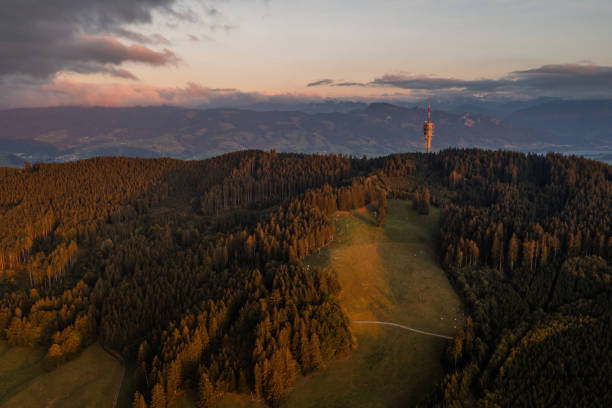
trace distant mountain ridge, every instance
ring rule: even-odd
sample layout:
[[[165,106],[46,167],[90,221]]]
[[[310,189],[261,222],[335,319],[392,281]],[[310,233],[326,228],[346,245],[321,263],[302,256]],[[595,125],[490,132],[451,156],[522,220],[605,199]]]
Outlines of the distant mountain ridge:
[[[553,101],[517,111],[510,115],[505,119],[518,125],[536,129],[544,129],[555,134],[560,143],[583,146],[602,146],[612,150],[612,100],[589,100],[585,101]]]
[[[109,108],[103,107],[64,107],[16,109],[0,111],[0,152],[14,154],[29,161],[63,161],[105,155],[120,155],[142,157],[166,156],[184,159],[200,159],[236,150],[255,149],[310,153],[336,153],[374,156],[407,151],[423,151],[422,125],[427,113],[421,108],[407,108],[384,103],[375,103],[346,112],[305,113],[296,111],[260,111],[233,109],[196,109],[166,106]],[[480,114],[466,113],[461,115],[434,110],[432,114],[435,130],[432,146],[434,150],[449,147],[478,147],[494,149],[535,150],[552,150],[567,142],[565,138],[559,144],[555,134],[547,129],[533,129],[528,115],[517,116],[519,125]]]

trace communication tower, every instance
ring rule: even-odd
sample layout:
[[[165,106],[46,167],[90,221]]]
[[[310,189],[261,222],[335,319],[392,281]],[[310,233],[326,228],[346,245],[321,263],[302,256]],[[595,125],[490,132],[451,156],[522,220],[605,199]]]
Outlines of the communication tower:
[[[431,117],[430,104],[428,101],[427,117],[427,121],[424,122],[424,128],[423,132],[425,139],[425,144],[426,152],[429,153],[431,152],[431,141],[433,134],[434,129],[434,125],[432,121],[431,123]]]

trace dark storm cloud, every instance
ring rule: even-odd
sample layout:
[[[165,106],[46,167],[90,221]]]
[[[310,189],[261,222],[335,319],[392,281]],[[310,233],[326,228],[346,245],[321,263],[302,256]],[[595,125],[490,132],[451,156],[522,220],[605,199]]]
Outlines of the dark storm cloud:
[[[142,44],[158,44],[163,37],[148,36],[123,28],[125,24],[151,23],[153,9],[171,12],[174,0],[60,0],[50,1],[28,0],[3,0],[0,11],[0,77],[19,75],[39,77],[49,77],[60,71],[71,71],[83,73],[100,72],[124,78],[134,78],[132,74],[116,67],[124,62],[131,61],[154,65],[162,65],[176,62],[176,57],[170,50],[156,51],[142,45],[128,46],[109,36],[117,35]]]
[[[307,87],[313,87],[325,85],[330,85],[334,83],[334,81],[330,79],[321,79],[307,84]]]

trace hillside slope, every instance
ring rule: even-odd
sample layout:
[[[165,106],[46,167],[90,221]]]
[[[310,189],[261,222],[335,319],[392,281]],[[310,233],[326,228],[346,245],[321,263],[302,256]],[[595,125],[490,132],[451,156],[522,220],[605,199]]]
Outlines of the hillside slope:
[[[612,225],[612,166],[576,157],[529,155],[504,151],[449,149],[433,154],[412,153],[369,159],[331,155],[309,155],[254,151],[238,152],[200,161],[108,157],[65,163],[40,163],[24,169],[0,168],[0,339],[13,346],[47,347],[46,362],[52,367],[66,367],[95,341],[122,354],[128,363],[133,397],[156,406],[176,406],[185,395],[196,395],[202,405],[229,393],[245,395],[276,406],[303,376],[311,376],[356,352],[355,335],[369,327],[353,327],[350,315],[366,320],[383,319],[414,327],[410,314],[394,313],[394,304],[406,304],[424,318],[437,310],[429,299],[401,299],[424,283],[416,273],[414,282],[399,282],[395,276],[369,275],[367,270],[400,272],[427,266],[393,251],[406,249],[403,234],[428,243],[429,238],[395,217],[393,199],[414,199],[420,212],[426,212],[430,202],[440,209],[438,259],[465,307],[466,321],[440,357],[445,375],[438,393],[428,400],[429,405],[452,406],[494,405],[505,406],[612,406]],[[367,206],[376,207],[378,223],[388,211],[386,233],[392,242],[379,248],[365,241],[352,252],[338,252],[337,265],[360,276],[355,282],[303,261],[344,236],[343,225],[332,222],[336,211],[348,212]],[[343,309],[343,290],[358,294],[363,281],[378,289]],[[401,328],[377,326],[370,329],[382,332]],[[425,331],[443,330],[432,323]]]
[[[337,237],[327,248],[305,260],[309,265],[333,268],[343,289],[339,299],[351,321],[390,321],[451,336],[462,326],[464,318],[461,303],[437,261],[435,243],[438,227],[439,212],[436,208],[428,215],[419,215],[412,209],[409,200],[391,200],[388,205],[389,211],[384,228],[377,227],[371,214],[363,210],[336,215]],[[353,324],[353,332],[357,339],[357,349],[348,359],[330,364],[325,370],[300,380],[284,402],[285,407],[374,407],[413,406],[433,390],[444,374],[439,360],[449,340],[426,336],[398,328],[364,324]]]

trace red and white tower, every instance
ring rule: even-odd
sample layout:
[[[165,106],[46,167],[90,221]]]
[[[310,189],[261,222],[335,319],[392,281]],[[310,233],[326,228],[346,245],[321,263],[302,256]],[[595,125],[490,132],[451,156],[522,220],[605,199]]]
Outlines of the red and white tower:
[[[425,139],[425,148],[427,153],[431,153],[431,141],[433,134],[434,129],[434,125],[431,121],[431,117],[430,104],[428,101],[427,117],[427,121],[424,122],[424,129],[423,131]]]

